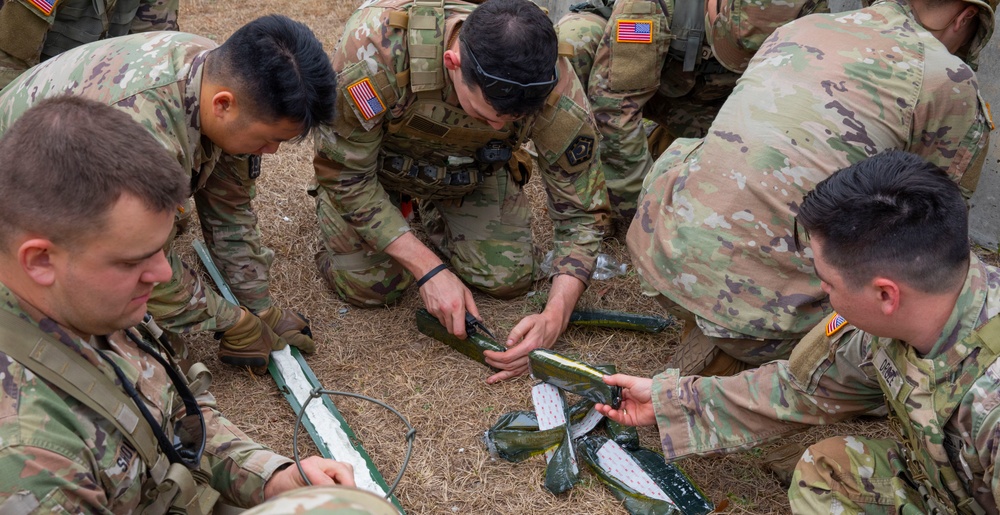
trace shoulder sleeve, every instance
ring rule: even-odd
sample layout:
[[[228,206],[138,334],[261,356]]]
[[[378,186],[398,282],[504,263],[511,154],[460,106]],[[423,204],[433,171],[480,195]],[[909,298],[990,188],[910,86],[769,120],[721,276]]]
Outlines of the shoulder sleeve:
[[[983,164],[990,131],[990,122],[984,102],[979,93],[976,74],[969,66],[938,45],[926,45],[927,53],[924,65],[924,77],[916,104],[909,150],[946,170],[961,187],[964,195],[969,198],[975,190]]]

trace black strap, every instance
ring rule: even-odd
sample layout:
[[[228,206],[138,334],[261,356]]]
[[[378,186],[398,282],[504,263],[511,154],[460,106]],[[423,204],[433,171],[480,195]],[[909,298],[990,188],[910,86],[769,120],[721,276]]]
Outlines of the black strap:
[[[204,417],[196,400],[187,385],[186,381],[171,364],[156,351],[130,331],[126,330],[126,336],[143,351],[152,357],[163,366],[176,389],[185,407],[186,416],[196,416],[200,427],[200,442],[196,449],[183,449],[180,443],[175,446],[163,431],[159,423],[152,415],[132,383],[117,364],[101,350],[97,350],[98,354],[112,367],[123,388],[135,404],[144,418],[151,427],[162,451],[168,458],[171,463],[179,463],[193,470],[199,468],[202,455],[204,451],[207,437]]]
[[[428,281],[440,272],[448,267],[448,266],[442,263],[429,271],[422,277],[417,281],[416,285],[418,289],[424,285]]]

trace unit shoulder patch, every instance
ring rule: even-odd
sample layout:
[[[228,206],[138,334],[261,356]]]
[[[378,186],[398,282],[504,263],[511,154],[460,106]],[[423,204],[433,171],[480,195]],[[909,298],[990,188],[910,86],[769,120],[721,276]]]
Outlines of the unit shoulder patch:
[[[27,3],[37,9],[46,16],[51,16],[59,0],[27,0]]]
[[[369,78],[365,77],[355,82],[347,87],[347,91],[354,104],[356,109],[366,122],[383,113],[386,109],[385,105]]]
[[[594,137],[584,136],[578,136],[570,145],[567,149],[565,155],[570,165],[575,166],[590,160],[593,154],[593,149],[595,141]]]
[[[620,43],[637,43],[648,44],[652,43],[652,28],[653,24],[652,20],[636,20],[620,19],[616,21],[615,33],[616,35],[616,41]]]
[[[831,316],[827,324],[826,329],[826,336],[831,336],[838,332],[841,329],[848,324],[848,321],[842,316],[835,312]]]

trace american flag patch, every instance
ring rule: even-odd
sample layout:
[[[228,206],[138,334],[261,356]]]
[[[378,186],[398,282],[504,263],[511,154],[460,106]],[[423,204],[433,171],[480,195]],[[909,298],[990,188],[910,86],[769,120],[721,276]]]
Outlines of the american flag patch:
[[[371,119],[385,111],[385,106],[372,85],[371,81],[366,77],[348,86],[347,90],[352,99],[366,121]]]
[[[826,336],[831,336],[841,329],[843,326],[847,325],[847,321],[844,317],[840,315],[835,312],[831,317],[826,327]]]
[[[54,9],[57,0],[28,0],[29,3],[36,7],[47,16],[51,15]]]
[[[616,41],[630,43],[652,43],[652,21],[648,20],[616,20]]]

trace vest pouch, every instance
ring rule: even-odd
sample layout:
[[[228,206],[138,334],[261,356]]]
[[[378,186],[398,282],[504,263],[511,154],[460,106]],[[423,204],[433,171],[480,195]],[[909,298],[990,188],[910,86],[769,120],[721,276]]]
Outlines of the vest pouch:
[[[401,155],[384,151],[379,155],[380,164],[378,173],[379,181],[386,190],[402,193],[418,199],[427,200],[439,200],[460,198],[469,194],[482,182],[481,173],[474,163],[465,166],[455,167],[440,166]]]
[[[143,486],[144,505],[140,513],[146,515],[180,514],[199,515],[211,515],[215,505],[218,501],[220,494],[208,485],[210,473],[204,470],[205,466],[204,461],[199,469],[193,471],[181,464],[175,463],[170,465],[163,480],[157,484],[153,478],[147,479],[147,485]]]

